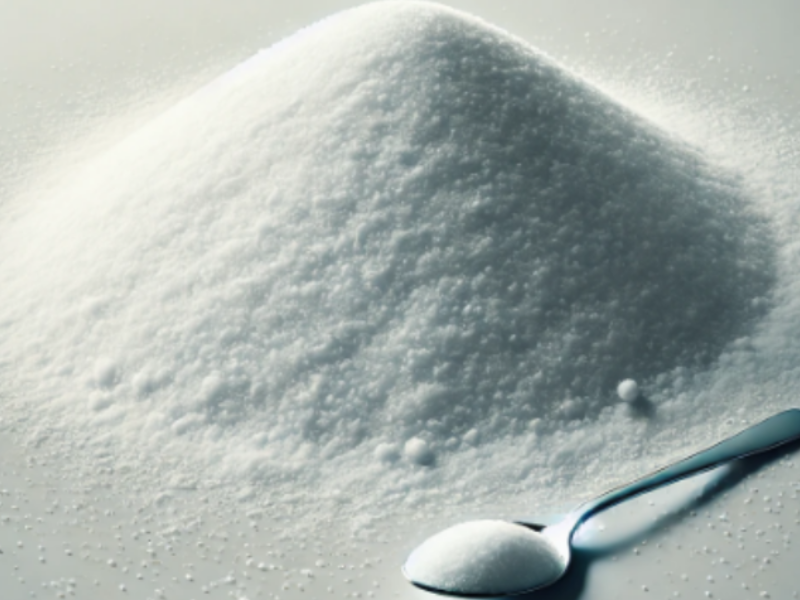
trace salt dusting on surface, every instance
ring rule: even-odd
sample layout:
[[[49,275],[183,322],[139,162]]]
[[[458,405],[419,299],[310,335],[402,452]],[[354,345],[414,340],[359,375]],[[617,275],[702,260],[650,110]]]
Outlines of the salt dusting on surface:
[[[776,250],[767,222],[751,207],[750,186],[706,161],[702,153],[663,133],[518,40],[476,19],[436,5],[416,2],[382,2],[337,15],[258,55],[202,89],[50,193],[41,193],[0,225],[0,278],[5,284],[0,316],[0,384],[7,400],[5,422],[37,444],[52,444],[89,472],[99,463],[149,480],[144,493],[215,487],[225,481],[241,488],[241,501],[325,504],[368,525],[372,516],[401,507],[496,502],[499,488],[530,500],[592,493],[602,477],[626,478],[646,439],[645,462],[684,450],[683,435],[691,426],[713,436],[736,427],[704,418],[726,406],[730,391],[760,385],[762,363],[789,364],[781,321],[799,322],[784,249]],[[657,412],[653,422],[632,419],[619,409],[614,386],[628,375],[643,383]],[[775,397],[760,409],[778,408],[792,400]],[[592,473],[595,480],[572,481],[580,473]]]
[[[404,568],[406,576],[412,581],[429,589],[468,595],[491,595],[503,592],[520,592],[545,586],[557,580],[564,572],[563,561],[554,547],[544,536],[528,528],[504,521],[482,520],[461,523],[447,529],[428,539],[411,554]]]

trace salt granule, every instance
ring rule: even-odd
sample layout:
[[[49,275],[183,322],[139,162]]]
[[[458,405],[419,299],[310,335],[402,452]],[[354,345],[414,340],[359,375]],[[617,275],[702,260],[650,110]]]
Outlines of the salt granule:
[[[375,447],[374,454],[375,458],[381,462],[386,463],[392,463],[397,461],[400,456],[399,448],[396,444],[388,443],[380,443]]]
[[[626,402],[634,402],[639,396],[639,388],[637,382],[631,379],[625,379],[618,384],[617,389],[617,394],[619,398]]]

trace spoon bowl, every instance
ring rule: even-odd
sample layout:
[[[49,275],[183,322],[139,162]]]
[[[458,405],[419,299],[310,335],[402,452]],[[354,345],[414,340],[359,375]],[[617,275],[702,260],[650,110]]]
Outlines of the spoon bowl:
[[[570,564],[572,538],[578,527],[590,517],[623,501],[716,467],[733,460],[759,453],[800,438],[800,409],[791,409],[769,418],[709,448],[626,485],[614,489],[580,506],[556,523],[547,525],[530,522],[512,522],[497,520],[474,521],[458,524],[431,537],[414,550],[403,565],[403,574],[413,584],[425,590],[448,595],[466,597],[497,597],[533,592],[552,585],[566,574]]]
[[[559,547],[558,541],[537,531],[535,527],[501,520],[477,520],[458,524],[428,539],[409,556],[403,568],[405,576],[417,586],[430,591],[467,597],[507,595],[544,587],[557,581],[566,570],[569,560],[569,548]]]

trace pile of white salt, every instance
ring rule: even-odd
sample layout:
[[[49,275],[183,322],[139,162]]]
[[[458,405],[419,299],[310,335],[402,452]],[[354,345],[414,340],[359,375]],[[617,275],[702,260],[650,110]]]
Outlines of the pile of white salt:
[[[615,386],[633,376],[657,403],[693,380],[765,313],[776,270],[774,243],[738,177],[709,163],[701,152],[660,131],[527,45],[480,20],[438,5],[418,2],[379,2],[334,16],[259,54],[193,95],[50,191],[29,197],[0,224],[0,274],[5,293],[0,312],[0,376],[8,422],[39,442],[49,439],[79,457],[94,452],[135,468],[158,456],[173,467],[181,485],[201,486],[220,480],[270,489],[280,484],[363,491],[354,509],[395,493],[442,490],[456,503],[475,493],[489,498],[494,485],[473,486],[462,476],[499,462],[493,443],[526,455],[497,476],[508,484],[550,472],[566,486],[578,456],[593,462],[602,447],[622,457],[638,444],[639,428],[626,419],[620,434]],[[662,410],[662,420],[690,419],[690,401]],[[542,435],[552,452],[539,452]]]

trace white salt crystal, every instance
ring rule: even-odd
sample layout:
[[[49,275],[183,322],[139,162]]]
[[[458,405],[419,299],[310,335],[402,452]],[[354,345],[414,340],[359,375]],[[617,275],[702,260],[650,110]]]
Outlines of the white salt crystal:
[[[473,428],[466,432],[462,438],[464,442],[470,445],[476,445],[480,439],[480,435],[477,429]]]
[[[101,358],[94,364],[94,380],[98,386],[107,388],[108,387],[112,387],[117,376],[117,368],[115,362],[107,358]]]
[[[387,443],[384,442],[377,445],[374,452],[375,458],[381,462],[386,463],[392,463],[397,461],[401,455],[397,444]]]
[[[428,466],[434,463],[435,458],[435,454],[429,446],[427,442],[417,437],[413,437],[407,441],[404,446],[404,454],[409,461],[422,466]]]
[[[617,394],[619,398],[626,402],[634,402],[639,396],[639,388],[637,382],[632,379],[625,379],[618,384],[617,389]]]

